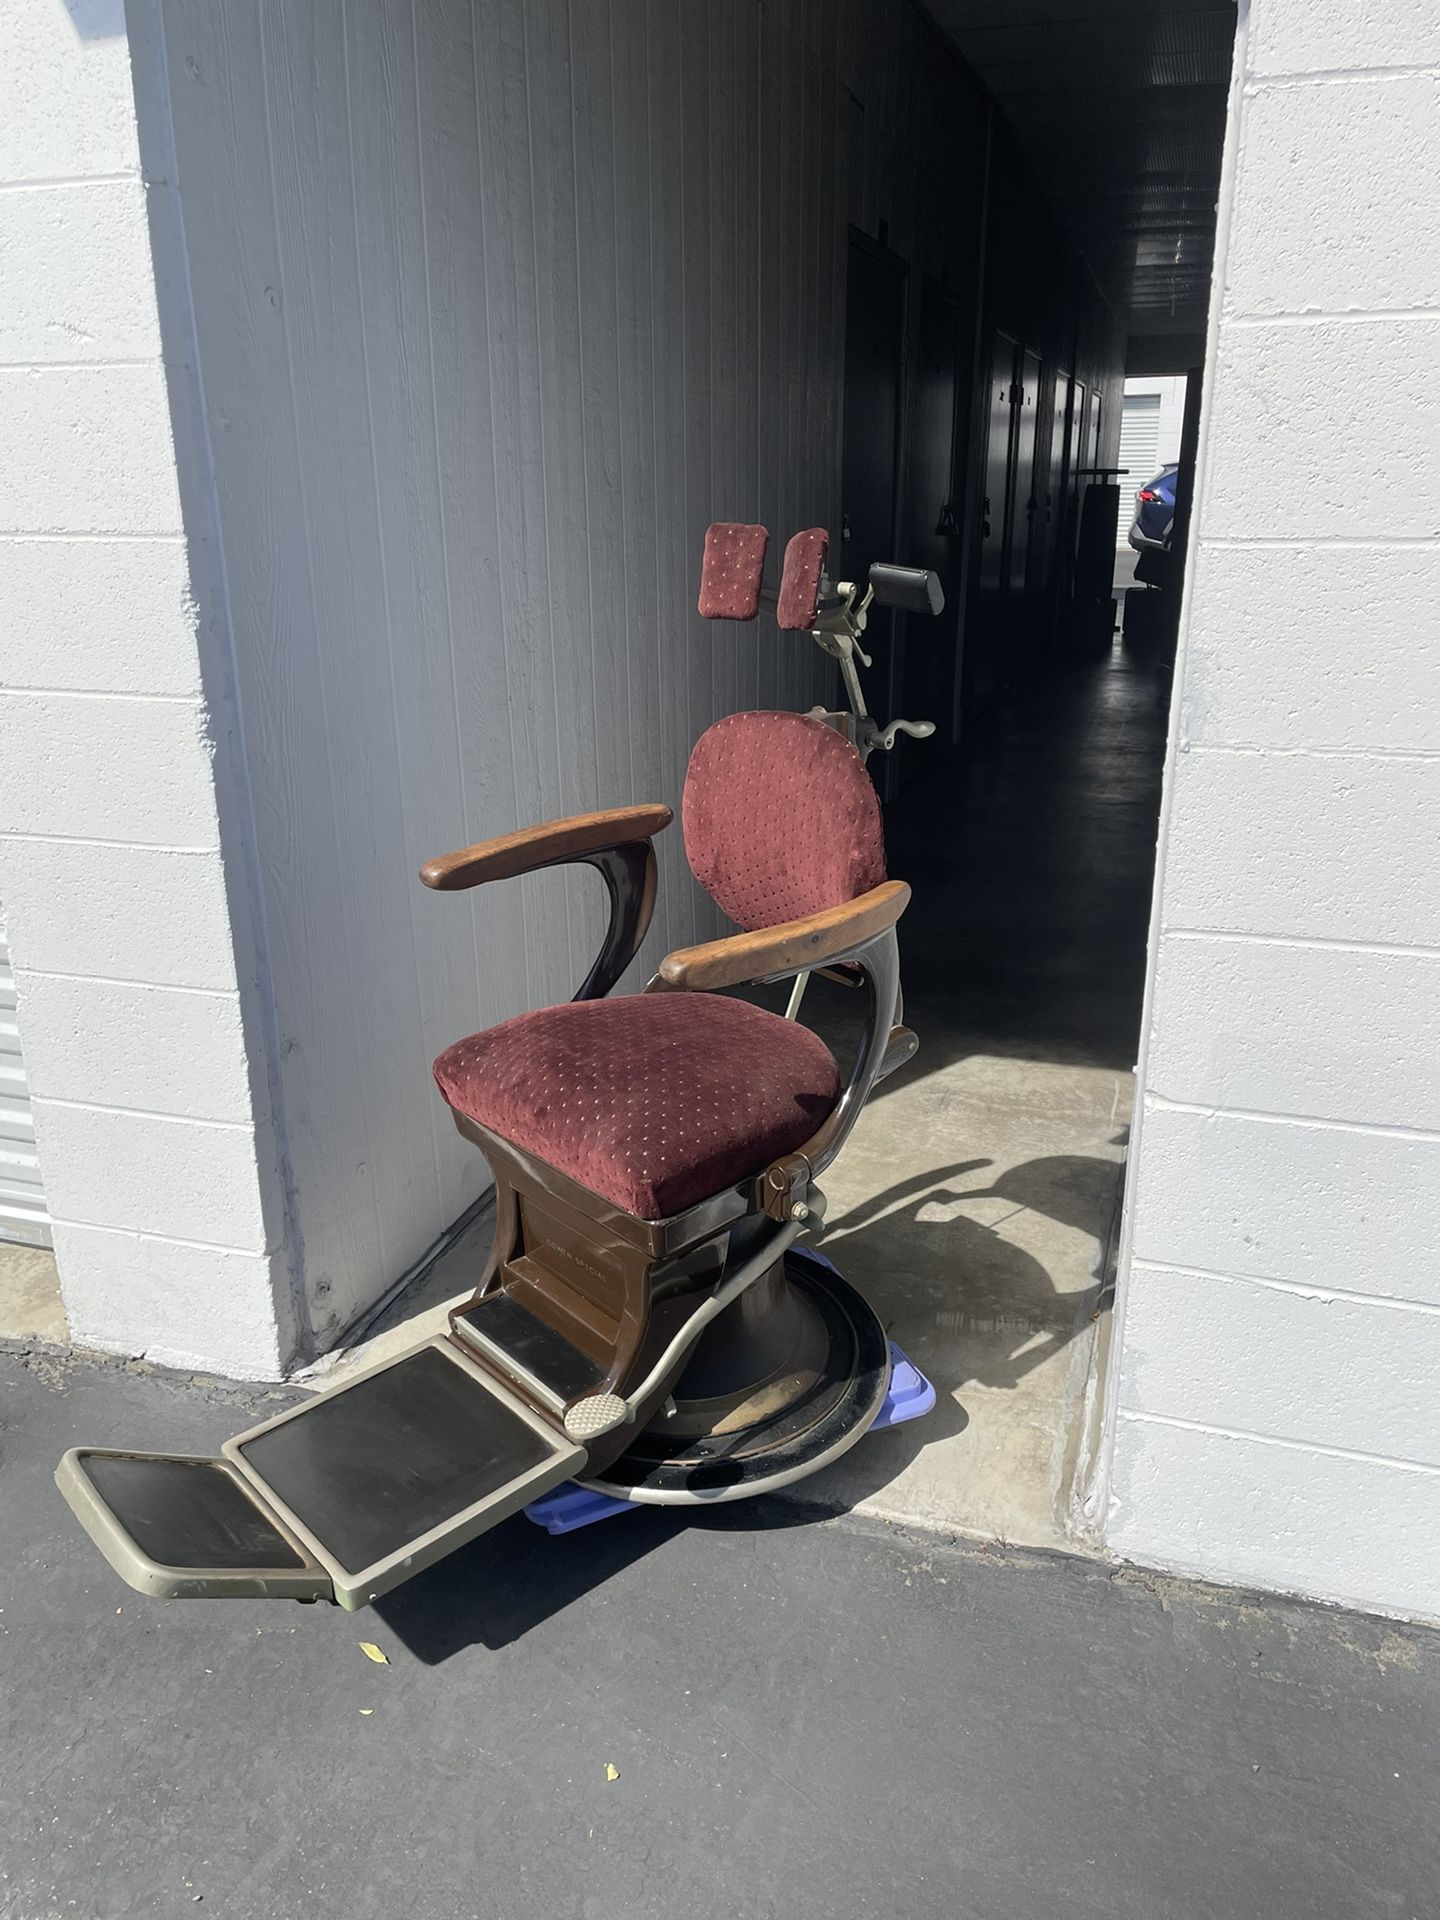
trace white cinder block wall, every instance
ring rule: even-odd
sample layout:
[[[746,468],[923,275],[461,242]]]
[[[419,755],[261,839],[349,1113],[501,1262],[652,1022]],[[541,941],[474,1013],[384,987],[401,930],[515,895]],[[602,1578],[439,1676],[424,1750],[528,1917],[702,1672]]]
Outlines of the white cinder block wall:
[[[1407,1614],[1440,1616],[1440,606],[1440,10],[1429,0],[1366,9],[1342,0],[1255,0],[1242,35],[1197,491],[1197,542],[1178,675],[1178,721],[1167,785],[1121,1312],[1122,1363],[1113,1396],[1107,1539],[1120,1554],[1171,1568]]]
[[[0,9],[0,761],[0,904],[9,927],[40,1154],[70,1330],[83,1345],[271,1377],[294,1343],[295,1325],[246,876],[243,793],[224,655],[223,595],[206,571],[213,547],[205,520],[204,449],[191,359],[163,356],[158,300],[185,303],[172,180],[139,152],[135,94],[159,93],[158,40],[145,4],[131,5],[135,78],[122,0],[33,0]],[[182,516],[181,472],[193,513]]]

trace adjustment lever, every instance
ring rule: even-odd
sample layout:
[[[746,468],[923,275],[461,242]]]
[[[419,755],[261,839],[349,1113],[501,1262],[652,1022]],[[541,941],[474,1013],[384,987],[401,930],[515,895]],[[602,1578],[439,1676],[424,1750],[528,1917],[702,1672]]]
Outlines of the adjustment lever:
[[[882,751],[890,751],[893,747],[897,736],[902,733],[918,740],[930,738],[935,732],[935,723],[928,721],[915,722],[904,719],[895,719],[879,732],[876,743]]]
[[[723,1280],[679,1328],[643,1380],[626,1397],[608,1390],[576,1398],[563,1414],[563,1427],[568,1438],[582,1445],[633,1421],[669,1375],[673,1376],[685,1354],[715,1317],[779,1259],[809,1223],[812,1212],[823,1218],[823,1202],[816,1191],[814,1208],[800,1204],[774,1233],[766,1235],[760,1249]]]

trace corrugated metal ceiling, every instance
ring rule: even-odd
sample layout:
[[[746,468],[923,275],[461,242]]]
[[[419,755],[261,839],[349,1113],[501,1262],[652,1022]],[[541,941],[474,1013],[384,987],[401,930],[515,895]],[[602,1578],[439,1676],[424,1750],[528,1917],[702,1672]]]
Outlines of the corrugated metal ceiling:
[[[1215,214],[1235,20],[1235,5],[1162,0],[923,0],[929,12],[990,90],[1014,128],[1052,201],[1132,335],[1203,331],[1213,260]]]

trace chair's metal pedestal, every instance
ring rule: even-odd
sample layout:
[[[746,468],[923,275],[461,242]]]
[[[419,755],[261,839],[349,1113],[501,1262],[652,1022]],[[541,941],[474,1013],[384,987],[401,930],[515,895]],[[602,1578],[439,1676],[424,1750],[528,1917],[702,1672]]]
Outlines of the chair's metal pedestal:
[[[625,1453],[601,1473],[582,1477],[584,1489],[631,1503],[688,1506],[753,1497],[801,1481],[842,1455],[872,1428],[888,1393],[892,1369],[889,1343],[874,1311],[823,1256],[810,1249],[791,1247],[780,1270],[754,1287],[703,1336],[667,1408],[658,1415]]]
[[[567,1534],[619,1514],[639,1511],[641,1503],[600,1492],[571,1482],[525,1507],[525,1517],[554,1536]],[[934,1408],[937,1390],[894,1342],[890,1342],[891,1384],[869,1431],[874,1434],[919,1418]]]
[[[878,1407],[866,1424],[856,1423],[841,1444],[822,1454],[817,1426],[814,1455],[786,1481],[770,1480],[767,1486],[749,1484],[732,1490],[723,1484],[711,1492],[700,1486],[672,1492],[657,1501],[653,1492],[632,1485],[628,1493],[612,1490],[613,1474],[564,1485],[525,1506],[525,1517],[554,1535],[568,1533],[647,1504],[697,1506],[750,1496],[808,1477],[869,1433],[877,1433],[918,1418],[933,1410],[937,1391],[896,1343],[886,1340],[885,1387]],[[848,1297],[856,1298],[829,1262],[812,1250],[792,1250],[790,1257],[840,1283]]]

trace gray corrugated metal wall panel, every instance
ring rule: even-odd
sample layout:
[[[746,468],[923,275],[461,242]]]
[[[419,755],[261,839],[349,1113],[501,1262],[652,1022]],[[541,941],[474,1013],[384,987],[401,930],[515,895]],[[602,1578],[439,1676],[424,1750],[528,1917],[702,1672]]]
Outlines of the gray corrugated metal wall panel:
[[[33,1120],[16,1013],[16,991],[5,934],[0,929],[0,1239],[47,1246],[51,1243],[50,1223],[35,1149]]]

